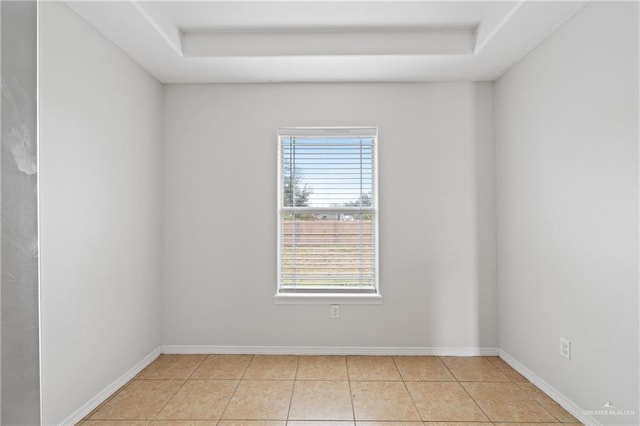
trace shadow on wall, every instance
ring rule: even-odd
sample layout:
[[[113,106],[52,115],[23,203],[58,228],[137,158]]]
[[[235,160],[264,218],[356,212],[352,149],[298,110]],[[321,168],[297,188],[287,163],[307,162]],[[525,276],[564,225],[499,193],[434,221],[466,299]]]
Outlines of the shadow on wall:
[[[495,156],[493,102],[493,83],[481,83],[474,86],[473,116],[475,127],[474,177],[475,187],[475,227],[476,235],[475,254],[477,289],[476,299],[477,303],[478,346],[482,347],[487,342],[492,342],[492,346],[498,348],[497,261],[496,233],[497,229],[496,217]]]

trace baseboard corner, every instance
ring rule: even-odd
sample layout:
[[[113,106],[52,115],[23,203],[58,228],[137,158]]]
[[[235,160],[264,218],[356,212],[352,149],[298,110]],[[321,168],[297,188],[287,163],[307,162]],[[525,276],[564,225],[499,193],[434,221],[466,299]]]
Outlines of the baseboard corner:
[[[506,351],[499,349],[498,356],[502,359],[519,373],[540,389],[582,423],[586,425],[602,425],[595,417],[585,414],[584,410],[554,387],[518,361]]]
[[[81,407],[75,411],[63,421],[58,424],[62,426],[75,425],[111,396],[115,392],[134,377],[141,371],[158,357],[161,353],[160,346],[151,352],[125,373],[92,398]]]

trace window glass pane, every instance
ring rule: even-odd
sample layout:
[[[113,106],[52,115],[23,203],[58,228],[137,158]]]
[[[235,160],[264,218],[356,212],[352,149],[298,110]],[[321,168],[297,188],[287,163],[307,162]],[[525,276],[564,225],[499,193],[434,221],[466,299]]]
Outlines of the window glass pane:
[[[373,205],[374,139],[370,137],[339,139],[304,138],[296,137],[284,137],[282,141],[281,153],[282,175],[282,205],[286,207],[355,207]]]
[[[281,225],[281,246],[280,250],[281,262],[281,288],[289,287],[308,288],[350,287],[359,288],[375,288],[375,238],[373,216],[371,212],[356,215],[327,211],[322,213],[299,213],[283,215]]]

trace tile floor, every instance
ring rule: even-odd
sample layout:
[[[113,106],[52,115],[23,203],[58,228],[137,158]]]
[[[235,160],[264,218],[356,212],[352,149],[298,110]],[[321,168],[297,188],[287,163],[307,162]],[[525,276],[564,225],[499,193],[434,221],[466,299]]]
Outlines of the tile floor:
[[[499,358],[493,357],[344,356],[183,355],[162,355],[81,422],[85,426],[135,425],[302,426],[362,426],[431,425],[461,422],[465,425],[533,423],[539,426],[562,423],[578,423],[575,418]]]

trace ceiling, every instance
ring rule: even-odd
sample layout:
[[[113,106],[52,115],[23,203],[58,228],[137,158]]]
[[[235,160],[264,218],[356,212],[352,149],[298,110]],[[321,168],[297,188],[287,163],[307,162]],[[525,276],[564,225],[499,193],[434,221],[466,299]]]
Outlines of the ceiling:
[[[495,79],[578,12],[588,2],[582,1],[469,1],[246,1],[67,1],[70,7],[163,83],[236,82],[375,82],[398,81],[490,81]]]

